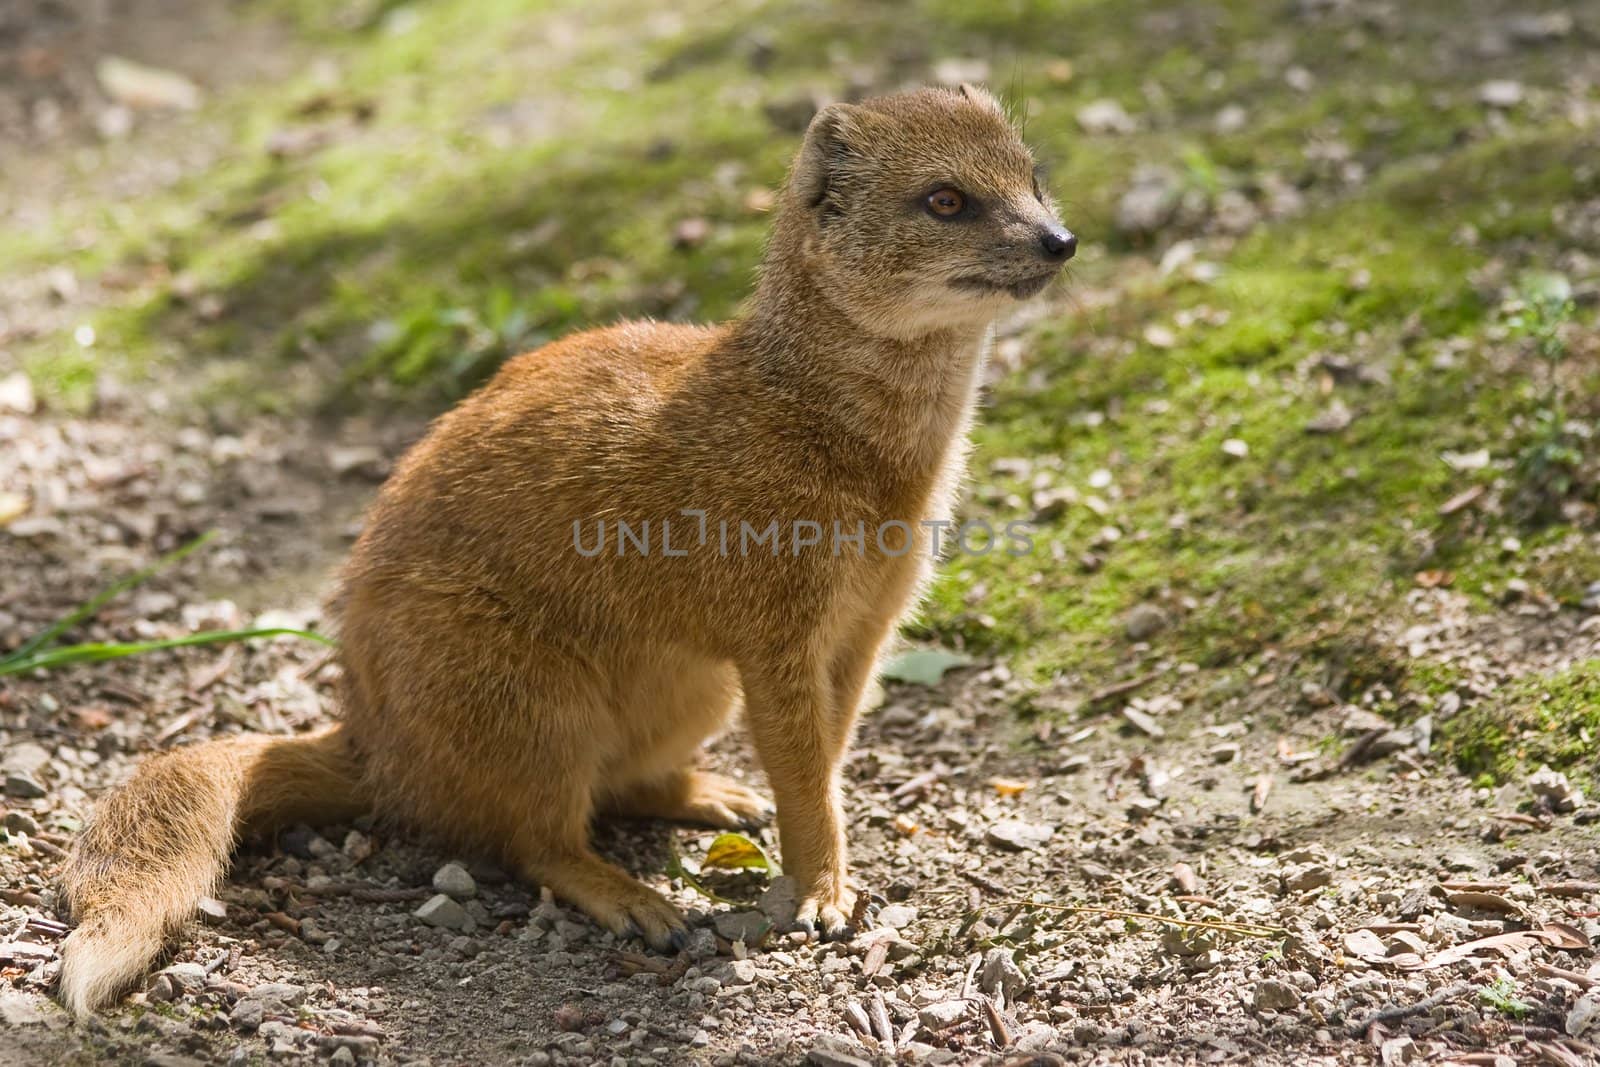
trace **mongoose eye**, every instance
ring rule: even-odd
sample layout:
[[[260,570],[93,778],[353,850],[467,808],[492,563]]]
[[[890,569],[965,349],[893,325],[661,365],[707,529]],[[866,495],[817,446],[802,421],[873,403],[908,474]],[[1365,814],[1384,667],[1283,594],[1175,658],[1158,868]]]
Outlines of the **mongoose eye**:
[[[966,196],[954,188],[945,187],[935,191],[927,196],[926,201],[927,210],[934,216],[942,218],[950,218],[960,214],[966,206]]]

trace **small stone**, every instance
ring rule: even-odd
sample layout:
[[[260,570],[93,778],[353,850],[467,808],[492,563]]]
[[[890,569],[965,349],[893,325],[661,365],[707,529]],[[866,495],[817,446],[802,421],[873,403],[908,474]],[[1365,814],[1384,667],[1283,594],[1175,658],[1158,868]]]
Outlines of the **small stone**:
[[[741,941],[748,945],[758,944],[772,926],[771,922],[761,911],[731,911],[717,914],[712,921],[719,935],[730,942]]]
[[[435,927],[452,930],[464,930],[469,917],[461,904],[445,893],[438,893],[414,911],[413,915],[424,922]]]
[[[871,1067],[871,1062],[853,1054],[832,1041],[824,1040],[815,1045],[807,1054],[807,1062],[815,1067]]]
[[[991,845],[1005,850],[1018,852],[1034,850],[1044,846],[1055,832],[1052,827],[1015,820],[1001,820],[988,829],[986,838]]]
[[[33,414],[37,407],[35,393],[29,378],[24,372],[17,371],[0,379],[0,412],[27,415]]]
[[[1384,1067],[1396,1067],[1416,1061],[1422,1054],[1414,1040],[1408,1037],[1395,1037],[1383,1041],[1380,1046],[1380,1059]]]
[[[432,887],[438,892],[459,900],[464,900],[475,896],[477,892],[477,885],[471,874],[460,863],[450,862],[439,868],[432,877]]]
[[[1037,490],[1032,494],[1033,518],[1038,521],[1046,521],[1061,517],[1072,507],[1080,502],[1081,497],[1078,491],[1070,486],[1057,486]]]
[[[1252,1004],[1257,1011],[1284,1011],[1297,1007],[1300,1001],[1300,992],[1288,983],[1274,979],[1265,979],[1256,984],[1252,997]]]
[[[1172,220],[1178,209],[1182,196],[1182,185],[1175,173],[1164,167],[1145,165],[1136,170],[1129,187],[1118,201],[1115,219],[1116,228],[1124,234],[1136,237],[1149,237],[1160,231]]]
[[[260,1027],[265,1018],[265,1005],[262,1000],[246,997],[235,1004],[229,1016],[230,1023],[235,1029],[245,1033],[253,1033]]]
[[[1567,1034],[1572,1037],[1581,1037],[1591,1029],[1600,1024],[1600,992],[1590,991],[1575,1002],[1565,1018],[1564,1027]]]
[[[795,922],[797,911],[797,883],[793,877],[784,875],[772,879],[768,887],[762,894],[759,904],[761,912],[779,929],[785,929]]]
[[[1076,115],[1076,120],[1084,132],[1092,134],[1125,134],[1137,131],[1137,123],[1120,103],[1111,99],[1102,99],[1091,102],[1079,109]]]
[[[760,973],[753,959],[732,960],[718,970],[716,976],[724,986],[743,986],[752,984]]]
[[[349,1046],[343,1045],[336,1049],[330,1057],[330,1063],[340,1065],[340,1067],[350,1067],[357,1062],[355,1054]]]
[[[227,919],[227,908],[225,903],[212,897],[202,897],[197,906],[197,910],[202,922],[207,925],[219,925],[225,923]]]
[[[707,219],[697,216],[683,219],[675,226],[673,234],[673,243],[676,248],[687,249],[696,247],[704,243],[711,233],[711,224]]]
[[[1568,12],[1558,11],[1519,14],[1506,19],[1505,28],[1512,41],[1522,44],[1543,44],[1564,38],[1572,33],[1574,26],[1573,16]]]
[[[39,823],[29,814],[22,811],[15,810],[6,812],[3,824],[6,830],[31,836],[39,834],[41,830]]]
[[[904,929],[916,921],[918,914],[918,908],[905,904],[891,904],[881,909],[876,917],[878,925],[896,930]]]
[[[1299,893],[1323,887],[1332,883],[1333,871],[1321,863],[1294,864],[1284,870],[1282,878],[1284,890],[1289,893]]]
[[[42,771],[50,764],[50,753],[41,746],[31,741],[13,745],[0,764],[0,768],[4,773],[4,790],[8,795],[21,799],[36,799],[44,797],[47,793],[40,780]]]
[[[705,928],[697,928],[691,934],[686,950],[691,960],[701,961],[715,957],[718,953],[718,947],[716,935],[713,930]]]
[[[1480,86],[1478,96],[1480,102],[1489,107],[1502,110],[1513,109],[1524,100],[1524,89],[1521,83],[1514,80],[1499,79],[1489,81]]]
[[[953,1026],[966,1016],[971,1006],[968,1001],[960,999],[939,1002],[922,1008],[918,1013],[919,1022],[930,1031],[938,1032]]]
[[[296,1007],[303,1003],[306,997],[306,992],[304,988],[293,984],[280,982],[261,983],[250,989],[247,996],[273,1006]]]
[[[1221,449],[1225,455],[1235,459],[1243,459],[1249,456],[1249,448],[1248,443],[1241,439],[1235,438],[1229,438],[1222,442]]]
[[[8,1027],[21,1027],[41,1024],[45,1022],[45,1016],[38,1003],[32,998],[20,993],[0,993],[0,1021]]]
[[[1026,987],[1026,979],[1010,950],[998,947],[989,950],[985,955],[979,977],[979,985],[983,992],[992,997],[1001,991],[1009,1003]]]
[[[1210,749],[1208,753],[1213,761],[1220,764],[1231,763],[1238,759],[1241,753],[1241,746],[1236,742],[1224,742]]]
[[[1142,603],[1132,608],[1124,618],[1124,630],[1130,640],[1137,641],[1145,641],[1159,633],[1169,625],[1168,614],[1156,604]]]
[[[1555,771],[1547,766],[1541,766],[1528,780],[1529,787],[1536,798],[1549,805],[1550,809],[1559,813],[1571,813],[1583,805],[1584,799],[1582,791],[1573,786],[1566,775]]]
[[[349,446],[330,448],[327,455],[329,464],[335,474],[340,476],[351,475],[380,481],[388,471],[383,452],[374,446]]]

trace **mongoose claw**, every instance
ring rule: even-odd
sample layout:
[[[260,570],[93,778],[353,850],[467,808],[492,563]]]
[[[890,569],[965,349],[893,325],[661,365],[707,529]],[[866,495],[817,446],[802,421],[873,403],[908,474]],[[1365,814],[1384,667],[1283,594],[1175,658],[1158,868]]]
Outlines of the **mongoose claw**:
[[[813,940],[835,941],[851,939],[857,931],[851,922],[850,900],[842,900],[835,903],[821,903],[814,898],[809,898],[802,901],[792,928],[803,931]]]

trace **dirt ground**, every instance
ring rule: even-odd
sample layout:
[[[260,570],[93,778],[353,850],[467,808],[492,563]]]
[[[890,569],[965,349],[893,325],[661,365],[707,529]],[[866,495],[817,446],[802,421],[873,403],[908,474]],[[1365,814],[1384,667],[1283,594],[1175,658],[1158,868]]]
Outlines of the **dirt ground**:
[[[330,718],[335,667],[319,646],[286,640],[155,655],[0,682],[0,767],[6,779],[0,849],[0,1065],[308,1061],[453,1064],[926,1063],[1578,1064],[1599,1062],[1600,968],[1589,945],[1600,936],[1600,807],[1556,781],[1525,780],[1482,790],[1433,757],[1427,724],[1479,690],[1600,655],[1600,616],[1522,600],[1483,615],[1450,589],[1416,589],[1404,613],[1366,637],[1373,655],[1450,659],[1460,676],[1400,730],[1372,716],[1381,681],[1354,704],[1292,678],[1293,650],[1264,654],[1225,684],[1181,661],[1106,679],[1097,691],[1047,690],[1035,719],[1015,715],[1018,687],[1003,662],[954,669],[936,686],[893,685],[863,724],[846,774],[854,873],[877,907],[872,928],[849,943],[820,945],[783,932],[788,884],[753,874],[699,878],[728,902],[715,901],[669,870],[697,870],[714,834],[650,823],[599,827],[600,847],[689,912],[697,935],[679,958],[644,955],[500,871],[370,825],[300,828],[247,846],[216,904],[176,942],[163,971],[111,1013],[75,1024],[49,999],[63,927],[53,909],[52,876],[95,797],[153,750],[244,730],[297,731]],[[53,411],[11,382],[0,394],[0,487],[27,496],[30,510],[0,533],[0,648],[11,648],[121,575],[209,529],[216,543],[111,605],[75,636],[127,640],[263,621],[316,622],[327,575],[356,530],[362,505],[419,426],[258,416],[224,423],[154,390],[132,392],[107,380],[91,413]],[[96,106],[91,88],[76,94],[71,51],[57,81],[23,90],[0,74],[7,152],[28,143],[32,169],[5,173],[9,196],[62,160]],[[761,784],[749,746],[738,731],[708,748],[709,764]],[[12,328],[62,315],[60,298],[12,292]],[[17,41],[38,45],[36,19],[21,36],[0,37],[0,56],[20,65]]]

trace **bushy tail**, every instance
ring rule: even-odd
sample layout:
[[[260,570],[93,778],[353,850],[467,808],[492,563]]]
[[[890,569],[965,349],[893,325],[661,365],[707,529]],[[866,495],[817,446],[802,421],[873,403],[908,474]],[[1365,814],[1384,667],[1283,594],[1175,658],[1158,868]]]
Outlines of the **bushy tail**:
[[[77,927],[64,943],[60,995],[69,1010],[81,1016],[108,1004],[147,970],[171,932],[192,914],[200,898],[212,891],[224,872],[238,836],[248,831],[269,830],[298,821],[329,822],[352,817],[367,810],[359,785],[359,768],[340,727],[291,738],[247,737],[215,741],[174,750],[144,762],[127,784],[103,799],[75,846],[62,876],[62,896]]]

